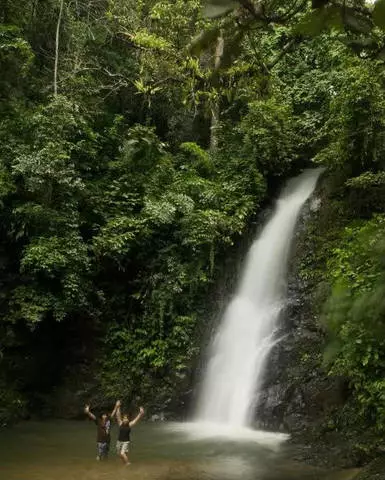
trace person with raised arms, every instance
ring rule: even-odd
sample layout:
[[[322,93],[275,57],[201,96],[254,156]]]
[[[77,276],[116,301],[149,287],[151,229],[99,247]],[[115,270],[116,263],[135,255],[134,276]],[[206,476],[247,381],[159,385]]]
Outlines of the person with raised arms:
[[[103,412],[97,417],[90,411],[90,405],[85,405],[84,411],[89,418],[94,421],[97,427],[97,460],[106,460],[108,456],[110,444],[110,438],[111,418],[116,414],[117,406],[117,402],[111,414]]]
[[[121,410],[121,402],[118,400],[116,403],[116,409],[115,407],[117,422],[119,426],[119,431],[118,440],[116,445],[117,453],[124,463],[126,465],[130,465],[128,456],[130,443],[131,428],[138,423],[143,416],[144,415],[144,411],[143,407],[140,407],[139,412],[136,417],[131,421],[127,413],[122,415]]]

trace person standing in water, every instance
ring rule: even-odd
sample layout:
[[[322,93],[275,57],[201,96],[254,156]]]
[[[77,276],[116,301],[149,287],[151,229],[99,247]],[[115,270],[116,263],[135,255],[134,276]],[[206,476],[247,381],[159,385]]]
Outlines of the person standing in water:
[[[122,415],[120,408],[122,403],[118,400],[116,403],[116,416],[119,427],[119,433],[118,440],[116,445],[117,453],[125,464],[126,465],[130,464],[128,457],[130,442],[130,436],[132,427],[137,424],[144,414],[144,410],[141,406],[138,414],[131,422],[127,414]]]
[[[106,460],[108,456],[110,444],[110,437],[111,419],[116,413],[117,407],[117,403],[110,415],[104,412],[100,414],[98,418],[90,411],[90,406],[86,405],[84,410],[88,417],[93,421],[94,421],[97,427],[97,460]]]

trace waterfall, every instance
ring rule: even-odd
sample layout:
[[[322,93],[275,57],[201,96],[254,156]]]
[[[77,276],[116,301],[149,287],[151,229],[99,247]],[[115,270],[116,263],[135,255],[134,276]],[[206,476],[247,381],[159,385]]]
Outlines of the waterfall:
[[[204,376],[195,421],[215,423],[229,427],[247,427],[252,421],[253,408],[263,381],[269,353],[277,340],[275,331],[280,313],[285,305],[286,293],[286,282],[288,258],[297,220],[302,207],[313,192],[322,169],[305,170],[301,175],[289,181],[279,197],[273,215],[251,247],[247,257],[243,273],[236,293],[226,310],[211,346],[209,362]]]

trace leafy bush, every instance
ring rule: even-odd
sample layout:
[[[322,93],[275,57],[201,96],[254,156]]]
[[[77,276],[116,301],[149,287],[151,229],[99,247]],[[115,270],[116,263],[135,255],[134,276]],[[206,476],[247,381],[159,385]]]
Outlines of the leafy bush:
[[[293,122],[291,115],[290,107],[273,98],[267,100],[251,102],[248,106],[249,110],[237,129],[243,141],[241,141],[243,154],[250,157],[254,160],[259,171],[265,176],[277,176],[282,175],[290,169],[290,165],[295,158],[295,134],[293,128]]]
[[[325,359],[329,365],[330,373],[348,378],[352,389],[357,411],[362,423],[371,423],[380,431],[384,431],[385,419],[385,383],[383,379],[383,373],[385,366],[385,283],[385,255],[385,215],[378,215],[367,221],[360,221],[346,228],[341,239],[341,246],[332,251],[328,266],[330,279],[333,285],[332,293],[325,306],[325,320],[331,336],[330,343],[325,355]]]
[[[118,213],[109,196],[104,197],[106,222],[92,242],[100,262],[109,257],[115,268],[126,272],[135,267],[136,277],[126,300],[130,305],[130,316],[124,321],[117,319],[106,338],[106,356],[103,362],[102,386],[113,396],[122,394],[125,385],[127,395],[134,393],[149,396],[150,389],[163,377],[169,383],[163,394],[169,395],[174,382],[182,382],[197,350],[196,333],[200,319],[197,313],[205,307],[198,308],[214,278],[216,266],[215,258],[245,230],[248,219],[265,194],[264,179],[255,169],[250,169],[251,179],[240,174],[237,162],[223,164],[220,151],[213,157],[193,143],[182,144],[174,156],[163,148],[158,148],[159,140],[142,129],[143,137],[136,136],[132,149],[122,151],[122,159],[114,162],[114,175],[125,174],[127,166],[134,162],[138,152],[146,152],[146,175],[136,175],[136,182],[131,184],[131,190],[138,193],[137,202],[132,204],[132,195],[127,196],[127,207],[121,195]],[[110,192],[116,198],[116,188]],[[239,183],[234,181],[239,175]],[[121,188],[126,188],[123,182]]]
[[[337,86],[336,93],[330,104],[330,116],[323,129],[324,138],[327,142],[327,146],[316,155],[316,160],[328,166],[332,169],[343,171],[347,177],[355,177],[368,170],[376,172],[381,168],[385,151],[385,102],[381,93],[383,89],[383,73],[378,71],[378,66],[374,63],[365,62],[349,66],[339,77],[336,82]]]

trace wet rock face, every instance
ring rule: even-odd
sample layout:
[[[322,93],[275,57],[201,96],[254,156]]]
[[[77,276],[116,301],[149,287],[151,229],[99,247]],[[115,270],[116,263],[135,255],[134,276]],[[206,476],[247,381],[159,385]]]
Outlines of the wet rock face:
[[[299,277],[300,261],[307,254],[306,223],[313,210],[313,202],[305,208],[297,230],[292,260],[289,271],[287,293],[288,299],[286,308],[282,316],[277,336],[283,338],[274,348],[270,355],[263,389],[256,402],[255,419],[257,425],[266,429],[283,431],[298,435],[315,425],[323,422],[331,411],[342,406],[347,398],[347,386],[343,379],[328,377],[322,366],[322,358],[325,338],[325,334],[314,311],[314,285],[309,285]]]

